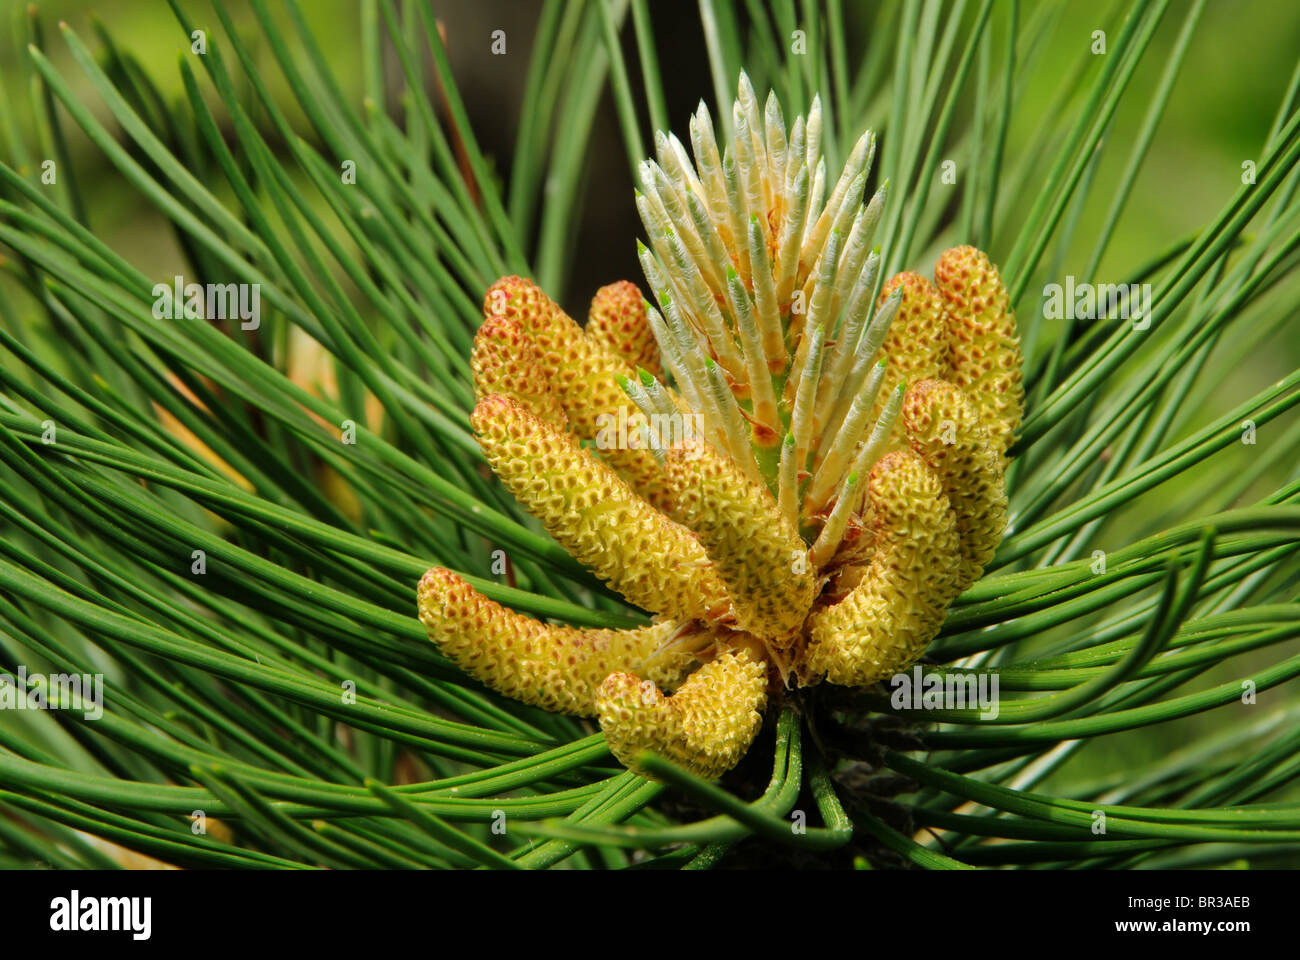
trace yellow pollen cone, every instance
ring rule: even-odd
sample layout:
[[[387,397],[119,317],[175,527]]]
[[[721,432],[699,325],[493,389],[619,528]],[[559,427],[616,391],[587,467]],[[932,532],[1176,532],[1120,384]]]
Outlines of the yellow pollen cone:
[[[550,711],[579,716],[596,716],[596,692],[606,676],[617,671],[641,673],[646,679],[665,686],[675,686],[695,660],[692,655],[681,651],[656,658],[652,669],[642,670],[642,664],[679,627],[673,621],[633,630],[580,629],[544,623],[500,605],[474,590],[464,579],[446,568],[432,568],[423,576],[418,589],[418,614],[433,643],[462,669],[490,687],[510,697]]]
[[[676,618],[714,620],[726,619],[730,604],[723,586],[696,536],[652,507],[609,467],[580,446],[574,438],[542,420],[514,399],[493,395],[480,401],[470,419],[492,470],[567,551],[632,602],[648,610]]]
[[[495,282],[484,296],[484,311],[516,319],[537,350],[541,365],[575,432],[581,439],[596,440],[601,432],[620,422],[620,410],[625,421],[638,422],[640,414],[618,385],[618,376],[635,377],[635,370],[627,361],[591,338],[586,337],[578,324],[530,280],[510,275]],[[657,462],[648,450],[636,448],[640,433],[634,429],[624,433],[634,439],[631,443],[604,446],[599,453],[642,495],[664,510],[670,506]]]
[[[905,668],[918,658],[935,635],[956,592],[955,568],[960,556],[953,514],[937,474],[912,451],[893,451],[880,460],[870,474],[869,489],[876,538],[871,560],[857,586],[840,603],[813,614],[809,640],[795,668],[804,684],[822,679],[835,684],[851,686],[868,685]]]
[[[641,367],[658,378],[662,373],[660,350],[649,324],[645,307],[645,298],[640,288],[628,281],[620,281],[600,288],[592,299],[585,332],[588,339],[602,346],[634,367]]]
[[[698,440],[674,446],[666,456],[665,475],[677,507],[677,517],[698,536],[732,600],[738,627],[783,647],[792,643],[812,603],[815,586],[814,572],[809,569],[806,546],[767,488],[749,478],[741,469],[706,443]]]
[[[654,683],[629,673],[612,673],[600,686],[597,697],[600,722],[612,752],[623,764],[640,773],[635,763],[641,751],[653,751],[705,779],[714,779],[734,766],[744,754],[762,725],[761,711],[766,703],[767,667],[743,650],[723,653],[691,675],[672,696],[666,698]]]
[[[882,354],[888,359],[883,380],[869,422],[875,422],[893,391],[900,382],[914,383],[919,380],[947,377],[948,371],[947,327],[942,304],[934,285],[925,277],[913,272],[898,273],[885,283],[878,300],[877,308],[883,305],[896,288],[904,290],[897,311],[881,347]],[[901,421],[895,425],[891,438],[893,449],[905,448],[906,442]]]
[[[539,355],[517,320],[502,316],[491,316],[484,321],[475,337],[471,363],[476,395],[479,399],[494,394],[506,395],[518,400],[544,420],[562,427],[566,424],[566,417],[562,406],[551,388],[549,379],[542,367]]]
[[[938,260],[935,270],[936,285],[946,310],[951,375],[946,377],[958,385],[979,405],[985,422],[1001,454],[1009,448],[1022,419],[1024,396],[1021,352],[1014,314],[998,271],[985,254],[973,247],[963,246],[945,251]]]
[[[965,590],[982,574],[984,566],[992,559],[1006,526],[1007,499],[1000,451],[983,425],[978,408],[962,389],[947,381],[927,380],[911,386],[904,401],[903,416],[911,448],[939,475],[951,505],[962,550],[961,570],[957,586],[958,592]]]

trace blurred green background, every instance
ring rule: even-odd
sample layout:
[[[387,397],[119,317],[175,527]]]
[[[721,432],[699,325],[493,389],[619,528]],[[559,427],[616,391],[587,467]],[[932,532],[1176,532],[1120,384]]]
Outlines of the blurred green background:
[[[1141,262],[1207,221],[1240,184],[1241,162],[1256,159],[1300,52],[1300,7],[1275,0],[1210,0],[1118,232],[1101,267],[1102,274]],[[539,4],[517,0],[432,0],[446,31],[455,74],[481,142],[502,167],[508,164],[519,119],[519,105]],[[612,101],[606,93],[596,121],[585,204],[575,225],[582,242],[570,299],[580,303],[595,287],[620,277],[639,277],[633,238],[640,230],[632,200],[632,186]],[[50,59],[101,119],[112,120],[55,36],[61,19],[89,40],[98,20],[124,49],[135,54],[168,99],[183,96],[176,61],[189,47],[165,0],[43,0],[37,5],[50,41]],[[1024,152],[1045,121],[1066,126],[1070,109],[1049,114],[1067,74],[1099,28],[1113,41],[1122,4],[1063,3],[1014,112],[1007,145],[1008,169],[1027,161]],[[99,152],[69,123],[73,159],[82,178],[98,186],[91,203],[94,229],[147,272],[165,275],[176,261],[177,250],[157,219],[145,219],[131,192],[110,189],[120,178]],[[672,125],[684,136],[687,116],[701,96],[713,101],[696,4],[672,0],[652,5],[668,91]],[[1105,199],[1120,174],[1178,31],[1185,1],[1175,0],[1116,115],[1109,138],[1112,144],[1098,171],[1094,196]],[[357,42],[358,0],[314,0],[300,5],[343,90],[361,98],[360,56]],[[31,103],[16,81],[25,42],[25,1],[3,0],[0,21],[0,66],[18,122],[25,124]],[[225,6],[257,51],[272,89],[287,94],[287,85],[258,36],[255,19],[243,0],[227,0]],[[1075,243],[1079,270],[1106,212],[1103,202],[1093,202],[1083,212]],[[850,26],[868,30],[886,4],[853,0],[845,5]],[[1006,1],[998,0],[990,24],[999,45],[1005,32]],[[508,50],[503,57],[488,53],[493,30],[505,30]],[[201,24],[208,2],[181,4]],[[1022,3],[1021,23],[1029,22],[1038,3]],[[867,123],[884,127],[887,117],[870,116]],[[206,16],[211,29],[221,34],[215,16]],[[998,237],[998,248],[1009,248],[1009,237]]]

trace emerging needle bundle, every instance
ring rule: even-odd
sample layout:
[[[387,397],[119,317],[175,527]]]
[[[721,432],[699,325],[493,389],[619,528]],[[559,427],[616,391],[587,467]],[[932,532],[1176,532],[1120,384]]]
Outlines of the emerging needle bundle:
[[[479,401],[471,421],[492,470],[567,550],[632,602],[658,615],[654,625],[637,630],[584,630],[542,623],[499,606],[444,568],[431,569],[419,586],[419,616],[440,649],[484,683],[530,704],[599,720],[615,756],[634,769],[640,751],[653,750],[707,778],[736,764],[757,732],[769,692],[796,684],[868,685],[909,666],[935,636],[950,602],[981,574],[1005,527],[1004,463],[1022,410],[1021,355],[1007,295],[995,267],[974,247],[951,248],[938,258],[934,283],[912,272],[895,276],[876,297],[881,255],[872,245],[888,186],[864,198],[876,141],[864,133],[832,184],[821,151],[821,106],[786,127],[774,94],[763,109],[742,74],[729,141],[721,152],[705,105],[690,122],[693,160],[675,136],[657,135],[658,162],[643,162],[637,203],[650,241],[639,250],[654,306],[629,282],[604,287],[594,298],[585,332],[530,281],[508,276],[489,289],[472,361]]]

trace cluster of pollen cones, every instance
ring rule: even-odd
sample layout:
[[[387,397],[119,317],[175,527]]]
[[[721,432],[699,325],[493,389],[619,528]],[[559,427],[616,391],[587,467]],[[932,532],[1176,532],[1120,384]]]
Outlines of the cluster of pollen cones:
[[[767,699],[795,685],[869,685],[911,665],[933,639],[951,602],[981,574],[1006,528],[1005,462],[1022,410],[1021,357],[1012,313],[997,269],[972,246],[949,249],[938,258],[933,282],[912,272],[896,275],[876,292],[880,250],[869,249],[886,190],[862,203],[875,137],[864,133],[832,187],[820,151],[820,106],[787,129],[773,95],[762,112],[743,74],[728,141],[721,153],[705,106],[690,122],[694,163],[676,137],[658,135],[658,162],[643,163],[637,200],[650,242],[639,249],[654,305],[629,281],[603,287],[593,299],[585,330],[528,279],[504,277],[488,289],[471,362],[478,399],[471,422],[492,471],[567,551],[632,603],[655,614],[654,624],[634,630],[581,629],[542,622],[498,605],[445,568],[430,569],[419,585],[417,609],[433,643],[467,672],[507,696],[553,711],[598,718],[613,754],[633,770],[647,749],[709,779],[735,766],[760,728]]]

